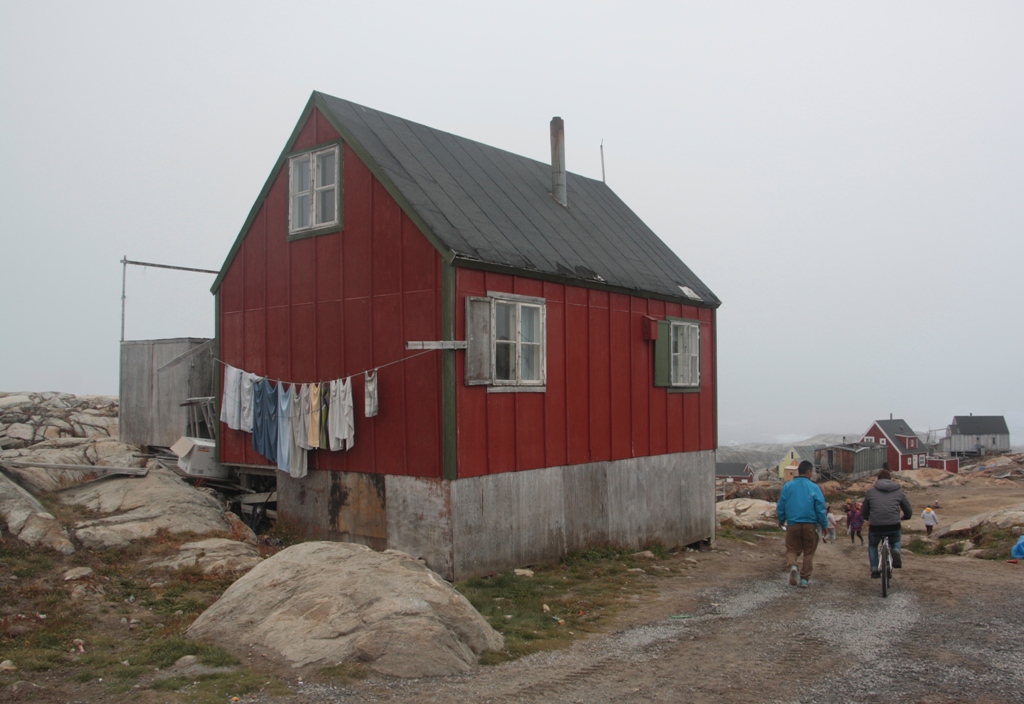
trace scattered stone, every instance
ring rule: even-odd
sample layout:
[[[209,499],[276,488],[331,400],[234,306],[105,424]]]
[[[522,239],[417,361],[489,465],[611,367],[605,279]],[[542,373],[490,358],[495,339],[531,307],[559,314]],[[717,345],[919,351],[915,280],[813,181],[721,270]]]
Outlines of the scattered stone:
[[[80,584],[76,584],[72,589],[69,597],[73,600],[79,600],[83,598],[88,595],[88,590],[84,585]]]
[[[188,667],[200,663],[200,658],[195,655],[185,655],[176,660],[174,664],[175,667],[182,668]]]
[[[13,662],[10,659],[0,662],[0,671],[7,672],[12,672],[17,670],[17,668]]]
[[[211,574],[217,572],[242,572],[250,570],[263,560],[254,545],[222,538],[212,538],[205,540],[183,544],[179,549],[179,553],[166,559],[152,564],[150,568],[178,569],[185,567],[199,567],[204,574]]]
[[[645,573],[645,570],[641,568],[630,568],[626,571],[631,572],[636,572]]]
[[[522,568],[514,569],[514,576],[529,577],[534,577],[534,571],[530,569]]]
[[[503,639],[450,584],[406,554],[391,549],[380,554],[362,545],[330,542],[308,542],[290,547],[262,562],[235,583],[190,626],[186,636],[212,641],[245,657],[251,644],[261,649],[272,661],[293,666],[326,666],[354,660],[381,674],[402,677],[444,676],[471,670],[481,652],[503,648]]]
[[[639,552],[633,553],[633,557],[645,559],[657,559],[653,552],[649,550],[645,550]]]
[[[542,611],[545,613],[550,613],[550,607],[546,604],[542,604]]]
[[[64,574],[64,581],[80,580],[93,574],[93,570],[89,567],[77,567],[67,570]]]

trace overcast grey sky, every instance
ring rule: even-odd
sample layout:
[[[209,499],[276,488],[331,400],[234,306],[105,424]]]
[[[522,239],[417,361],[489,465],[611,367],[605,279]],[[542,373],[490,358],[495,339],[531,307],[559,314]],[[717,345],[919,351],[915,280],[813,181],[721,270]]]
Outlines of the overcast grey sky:
[[[313,89],[548,162],[548,122],[554,114],[565,118],[568,169],[600,178],[599,143],[605,142],[608,183],[719,296],[720,429],[722,443],[826,432],[859,432],[891,412],[921,431],[946,425],[954,414],[1005,414],[1019,444],[1024,434],[1024,4],[1015,2],[943,3],[424,3],[344,2],[0,3],[0,115],[3,314],[0,329],[0,389],[117,394],[121,257],[218,269]],[[128,276],[128,338],[211,336],[214,328],[210,276],[132,269]]]

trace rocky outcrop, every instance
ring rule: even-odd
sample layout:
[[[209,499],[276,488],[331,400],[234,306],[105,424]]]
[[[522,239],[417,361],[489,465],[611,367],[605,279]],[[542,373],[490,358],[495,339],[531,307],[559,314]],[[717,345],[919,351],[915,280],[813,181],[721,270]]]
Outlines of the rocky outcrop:
[[[0,472],[0,519],[5,523],[8,531],[22,541],[33,547],[43,547],[52,549],[64,554],[74,553],[74,548],[65,529],[40,503],[37,499]]]
[[[6,460],[27,463],[38,462],[41,466],[14,466],[7,464],[8,471],[24,485],[36,493],[50,492],[77,485],[98,477],[99,473],[89,470],[92,466],[109,467],[143,467],[145,461],[135,456],[139,448],[119,443],[116,439],[104,437],[100,438],[63,438],[41,442],[27,448],[0,452],[0,465]],[[82,465],[82,471],[63,468],[59,469],[46,466],[55,464],[66,465]]]
[[[502,649],[504,640],[450,584],[409,556],[395,551],[377,553],[364,546],[346,543],[312,542],[295,545],[264,561],[235,583],[188,628],[188,637],[208,639],[245,657],[250,647],[280,665],[324,667],[355,660],[382,674],[401,677],[443,676],[470,670],[482,651]]]
[[[152,462],[146,477],[111,477],[62,491],[57,495],[62,502],[85,507],[104,514],[117,514],[98,519],[84,521],[74,525],[74,536],[85,545],[92,548],[122,547],[134,540],[150,537],[162,529],[172,533],[189,533],[204,534],[232,532],[232,525],[224,516],[224,508],[216,498],[189,485],[173,473]]]
[[[716,518],[721,526],[730,526],[742,529],[753,530],[779,527],[776,512],[776,503],[754,499],[735,499],[716,503]]]
[[[995,530],[1010,530],[1017,526],[1024,526],[1024,502],[1018,505],[979,514],[960,520],[936,530],[934,535],[936,539],[949,536],[971,536]]]
[[[43,441],[67,437],[89,438],[118,436],[118,398],[111,396],[77,396],[70,394],[54,392],[37,393],[23,392],[0,392],[0,448],[6,449],[27,447]]]
[[[930,488],[940,486],[960,486],[968,481],[966,476],[935,468],[926,468],[915,470],[905,470],[893,473],[893,479],[899,483],[904,488]]]
[[[155,569],[180,569],[184,567],[198,567],[204,575],[220,572],[246,572],[263,561],[256,547],[250,544],[222,538],[211,538],[205,540],[186,543],[180,546],[179,553],[149,566]]]

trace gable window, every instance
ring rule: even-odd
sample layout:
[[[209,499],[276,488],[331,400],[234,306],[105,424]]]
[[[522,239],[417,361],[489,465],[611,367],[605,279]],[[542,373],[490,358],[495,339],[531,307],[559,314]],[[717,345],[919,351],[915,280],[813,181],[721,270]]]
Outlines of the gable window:
[[[289,159],[289,235],[300,234],[335,226],[340,223],[339,148],[337,144],[296,155]]]
[[[494,390],[543,390],[546,379],[546,311],[544,299],[489,291],[487,297],[467,297],[466,306],[466,385],[488,385]]]
[[[698,321],[671,318],[663,321],[658,321],[658,333],[654,347],[654,386],[662,386],[681,391],[690,390],[700,390],[700,325]]]

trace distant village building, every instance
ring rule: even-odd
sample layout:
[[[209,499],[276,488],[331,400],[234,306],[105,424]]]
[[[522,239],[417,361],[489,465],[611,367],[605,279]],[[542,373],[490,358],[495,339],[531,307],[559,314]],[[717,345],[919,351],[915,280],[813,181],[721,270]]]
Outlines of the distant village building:
[[[955,416],[951,424],[947,426],[946,435],[942,442],[943,451],[956,455],[981,455],[993,452],[1010,452],[1010,434],[1004,416],[976,416],[972,414],[967,416]]]
[[[716,481],[727,483],[752,483],[754,480],[754,471],[749,463],[739,462],[716,462]]]
[[[927,467],[941,469],[953,473],[959,473],[959,459],[955,457],[939,457],[929,456],[927,459]]]
[[[816,450],[825,446],[821,445],[800,445],[798,446],[792,446],[786,453],[778,466],[778,473],[780,478],[786,481],[795,476],[799,465],[801,461],[806,460],[816,464]]]
[[[849,480],[867,476],[878,471],[887,458],[888,448],[880,444],[872,443],[856,442],[826,446],[816,450],[816,463],[823,478]]]
[[[874,422],[862,438],[862,442],[869,443],[875,443],[887,447],[887,459],[890,469],[895,471],[916,469],[926,467],[927,449],[922,443],[919,437],[903,419],[890,419],[888,420],[878,420]]]

